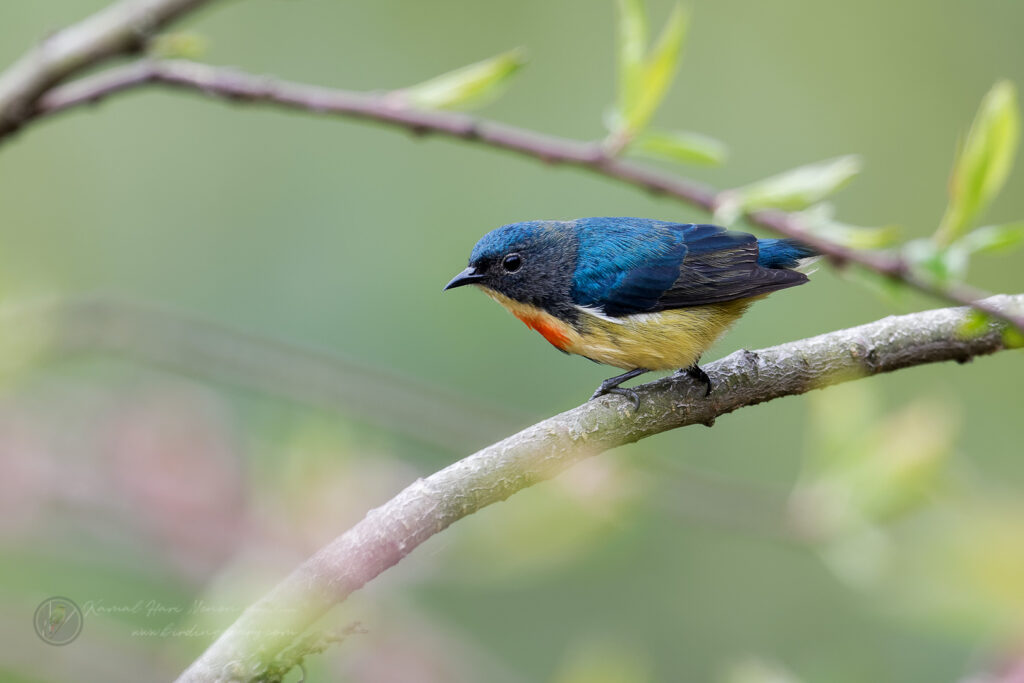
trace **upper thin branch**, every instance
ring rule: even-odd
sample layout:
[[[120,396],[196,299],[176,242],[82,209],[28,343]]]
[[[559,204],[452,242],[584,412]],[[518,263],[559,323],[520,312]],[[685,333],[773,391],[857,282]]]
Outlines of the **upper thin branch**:
[[[167,24],[211,0],[122,0],[71,26],[45,38],[0,75],[0,137],[11,133],[32,116],[35,104],[39,97],[55,85],[83,70],[116,55],[130,53],[141,49],[152,34]]]
[[[886,318],[876,322],[754,352],[740,351],[705,367],[716,386],[709,398],[687,378],[671,377],[639,387],[640,407],[634,412],[631,402],[615,395],[603,397],[536,424],[409,486],[300,566],[268,595],[248,609],[178,680],[183,681],[251,681],[283,649],[338,602],[410,553],[415,547],[458,520],[534,484],[554,476],[585,457],[668,430],[692,424],[711,424],[717,417],[740,408],[850,380],[917,365],[952,360],[960,362],[1005,349],[1002,331],[994,325],[979,336],[965,338],[961,331],[969,310],[957,307]],[[1005,312],[1024,313],[1024,294],[989,298],[985,304]]]
[[[721,202],[723,194],[700,183],[611,155],[600,143],[570,140],[452,112],[420,110],[405,105],[399,93],[368,94],[290,82],[187,61],[157,61],[143,60],[54,89],[40,100],[32,116],[41,117],[100,100],[113,94],[152,83],[183,88],[231,101],[269,104],[316,113],[359,118],[408,129],[411,133],[444,135],[503,149],[547,162],[572,165],[658,193],[667,195],[712,214]],[[940,286],[915,273],[899,255],[853,249],[831,242],[805,230],[797,214],[775,211],[756,211],[746,214],[749,222],[811,245],[838,265],[853,263],[951,303],[969,305],[992,316],[1003,319],[1024,332],[1024,316],[1003,312],[979,300],[987,294],[962,285]]]

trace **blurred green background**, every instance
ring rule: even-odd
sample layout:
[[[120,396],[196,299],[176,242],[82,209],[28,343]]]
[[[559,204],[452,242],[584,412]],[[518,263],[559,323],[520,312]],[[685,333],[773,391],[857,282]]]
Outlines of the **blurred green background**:
[[[529,423],[578,404],[609,371],[579,358],[565,358],[477,292],[440,293],[484,231],[518,220],[619,214],[695,222],[708,216],[605,179],[474,146],[342,120],[222,102],[156,89],[129,94],[31,126],[0,148],[0,291],[5,328],[0,396],[0,678],[12,680],[159,680],[176,675],[235,614],[299,561],[412,481]],[[765,405],[620,449],[463,522],[432,540],[329,617],[331,626],[359,622],[363,628],[309,667],[314,681],[875,681],[957,681],[1020,656],[1024,641],[1024,519],[1019,352],[964,365],[929,366]],[[1024,4],[1004,0],[816,3],[691,0],[692,25],[678,79],[655,121],[664,126],[700,131],[729,143],[728,164],[679,172],[720,187],[740,185],[794,166],[850,152],[863,154],[867,170],[836,199],[841,219],[861,225],[899,224],[907,238],[930,235],[941,217],[952,156],[984,93],[1001,77],[1024,85]],[[403,87],[520,44],[532,60],[483,116],[578,139],[602,136],[602,114],[615,97],[614,4],[579,0],[548,2],[252,0],[214,4],[182,25],[210,41],[202,60],[329,86],[370,90]],[[809,284],[756,305],[710,355],[766,346],[937,304],[911,295],[896,305],[824,266]],[[97,0],[8,0],[0,12],[0,63],[9,63],[40,37],[105,5]],[[87,609],[83,634],[59,649],[33,634],[31,612],[52,595],[65,595]],[[977,258],[971,282],[992,291],[1023,291],[1020,256]],[[993,223],[1024,217],[1023,167],[988,214]],[[251,368],[227,372],[219,361],[189,364],[203,343]],[[194,317],[240,333],[194,343]],[[138,305],[171,322],[108,313]],[[661,26],[671,4],[651,0],[652,27]]]

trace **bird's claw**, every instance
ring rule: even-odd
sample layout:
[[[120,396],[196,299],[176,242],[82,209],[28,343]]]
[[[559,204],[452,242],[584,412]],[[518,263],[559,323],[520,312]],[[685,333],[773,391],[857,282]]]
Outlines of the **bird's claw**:
[[[640,398],[636,391],[631,389],[616,386],[605,388],[603,385],[595,391],[590,400],[593,400],[605,395],[614,394],[623,396],[633,403],[634,409],[638,410],[640,406]]]
[[[617,376],[604,380],[589,400],[593,400],[601,396],[609,394],[616,394],[624,396],[633,403],[635,408],[639,409],[640,401],[639,395],[634,390],[620,387],[623,382],[648,372],[648,370],[641,368],[637,368]]]
[[[689,367],[681,369],[676,373],[676,376],[686,376],[697,382],[704,384],[706,388],[704,396],[706,397],[710,395],[713,385],[711,379],[703,369],[695,364]]]

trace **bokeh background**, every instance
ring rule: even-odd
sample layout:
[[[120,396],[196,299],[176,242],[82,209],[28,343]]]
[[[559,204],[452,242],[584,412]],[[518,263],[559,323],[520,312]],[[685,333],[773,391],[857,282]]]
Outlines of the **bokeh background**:
[[[565,358],[477,292],[440,292],[481,233],[524,219],[624,214],[694,222],[707,216],[581,171],[553,168],[485,148],[336,119],[216,102],[189,94],[149,89],[31,126],[0,150],[0,537],[0,678],[7,680],[159,680],[175,676],[246,605],[292,567],[414,479],[584,398],[609,371],[578,358]],[[466,520],[433,539],[330,616],[328,627],[358,630],[308,666],[312,681],[726,681],[924,682],[982,680],[1024,658],[1024,514],[1019,352],[969,363],[924,367],[771,403],[617,450]],[[1024,85],[1024,4],[999,0],[817,3],[691,0],[692,25],[681,70],[656,122],[716,136],[732,149],[728,164],[679,171],[719,187],[740,185],[794,166],[850,152],[863,154],[867,170],[836,199],[840,218],[860,225],[901,225],[907,238],[929,235],[941,216],[954,149],[986,91],[1001,77]],[[597,138],[615,90],[614,4],[587,0],[497,2],[385,0],[366,2],[251,0],[215,4],[180,27],[206,37],[204,60],[324,85],[372,90],[408,85],[521,44],[531,62],[483,115],[562,136]],[[783,342],[936,304],[914,296],[889,300],[825,266],[808,285],[759,303],[710,355]],[[38,37],[102,7],[103,0],[7,0],[0,12],[0,62],[9,63]],[[67,647],[49,647],[32,632],[32,612],[54,594],[71,598],[86,610],[83,633]],[[978,258],[971,282],[996,292],[1024,290],[1019,256]],[[1017,170],[988,216],[995,222],[1024,217],[1024,172]],[[665,21],[670,3],[650,1],[654,27]]]

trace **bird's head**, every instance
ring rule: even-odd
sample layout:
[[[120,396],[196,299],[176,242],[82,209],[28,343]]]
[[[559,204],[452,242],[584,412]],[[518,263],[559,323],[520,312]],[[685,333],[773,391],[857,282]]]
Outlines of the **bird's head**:
[[[533,221],[506,225],[491,231],[479,240],[471,253],[468,267],[456,276],[446,285],[445,290],[472,284],[502,295],[518,302],[553,311],[568,305],[578,243],[571,223],[552,221]]]

